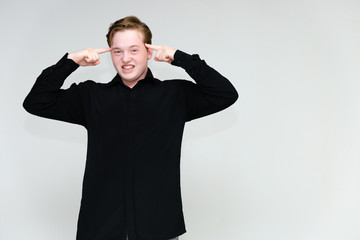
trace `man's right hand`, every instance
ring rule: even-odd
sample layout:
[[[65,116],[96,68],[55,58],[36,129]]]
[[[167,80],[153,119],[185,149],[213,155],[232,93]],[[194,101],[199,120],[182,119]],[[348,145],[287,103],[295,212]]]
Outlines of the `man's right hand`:
[[[71,53],[68,54],[68,59],[71,59],[76,63],[81,66],[95,66],[99,64],[100,64],[100,58],[99,54],[105,53],[110,51],[111,49],[112,48],[97,49],[91,48],[87,48],[82,50]]]

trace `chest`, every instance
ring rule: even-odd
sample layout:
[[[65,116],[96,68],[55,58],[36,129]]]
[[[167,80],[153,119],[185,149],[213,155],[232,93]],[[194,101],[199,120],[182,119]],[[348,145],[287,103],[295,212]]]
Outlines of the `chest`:
[[[130,89],[124,89],[117,87],[107,88],[91,92],[88,110],[88,120],[93,123],[110,124],[118,123],[135,122],[138,126],[149,125],[154,125],[168,123],[172,121],[184,120],[185,108],[185,102],[183,94],[177,89],[159,87],[141,91]]]

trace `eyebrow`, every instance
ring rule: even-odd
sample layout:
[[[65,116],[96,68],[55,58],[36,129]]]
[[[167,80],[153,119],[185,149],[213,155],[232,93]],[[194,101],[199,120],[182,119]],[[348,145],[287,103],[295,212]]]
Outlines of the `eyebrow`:
[[[132,45],[128,48],[132,48],[137,47],[139,48],[141,46],[137,45]],[[118,49],[122,49],[118,47],[114,47],[110,49],[113,49],[111,50]]]

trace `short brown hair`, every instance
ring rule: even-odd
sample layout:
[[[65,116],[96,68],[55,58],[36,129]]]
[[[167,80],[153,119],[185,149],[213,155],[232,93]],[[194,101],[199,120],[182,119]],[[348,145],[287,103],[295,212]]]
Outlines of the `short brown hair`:
[[[136,30],[140,31],[143,35],[144,39],[144,43],[151,44],[152,35],[151,31],[148,26],[144,23],[138,18],[134,16],[130,16],[123,18],[111,24],[109,28],[108,33],[106,36],[109,47],[111,47],[113,37],[115,33],[119,31],[130,30]]]

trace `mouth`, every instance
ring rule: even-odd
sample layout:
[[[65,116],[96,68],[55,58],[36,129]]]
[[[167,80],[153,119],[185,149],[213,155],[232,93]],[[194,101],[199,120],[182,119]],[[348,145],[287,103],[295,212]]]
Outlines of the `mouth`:
[[[127,70],[132,69],[136,66],[132,65],[124,65],[123,64],[122,69]]]

